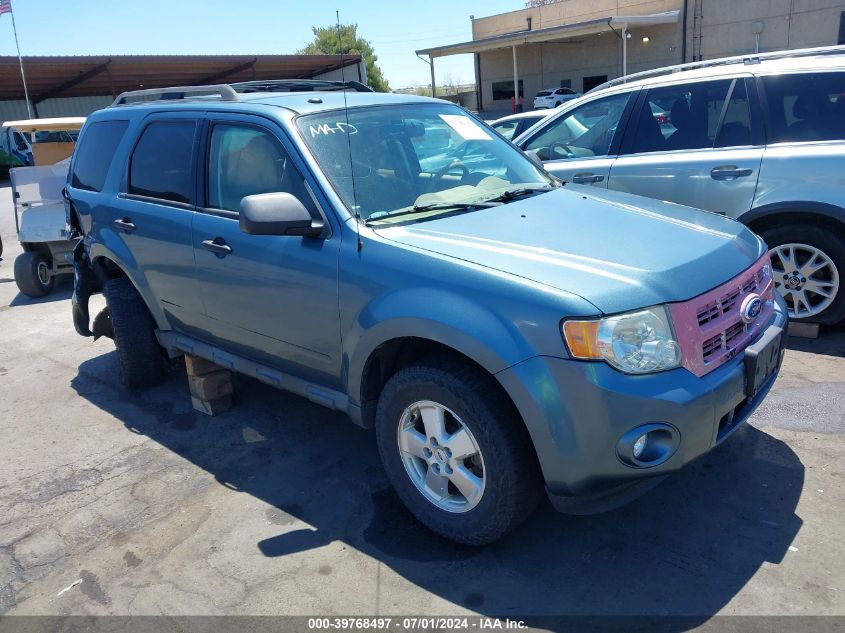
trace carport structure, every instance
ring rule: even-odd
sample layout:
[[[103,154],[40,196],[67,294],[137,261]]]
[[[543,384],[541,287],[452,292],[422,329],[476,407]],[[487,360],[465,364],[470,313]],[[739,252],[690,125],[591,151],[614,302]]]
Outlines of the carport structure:
[[[519,95],[518,47],[532,44],[573,42],[586,36],[599,34],[608,31],[614,31],[622,40],[622,76],[627,75],[628,55],[628,30],[632,27],[645,27],[678,23],[680,11],[675,10],[653,14],[624,16],[615,15],[567,24],[537,29],[529,29],[477,39],[471,41],[419,50],[415,54],[428,56],[431,68],[432,88],[435,84],[434,60],[438,57],[470,53],[474,54],[510,48],[513,56],[513,71],[514,95]]]
[[[346,78],[366,82],[366,77],[362,76],[361,57],[357,55],[266,55],[113,55],[109,56],[32,56],[23,58],[30,98],[36,118],[38,104],[48,99],[73,97],[114,96],[128,90],[187,85],[198,85],[268,79],[305,79],[324,76],[348,67]],[[0,101],[23,100],[24,94],[17,57],[0,57]]]

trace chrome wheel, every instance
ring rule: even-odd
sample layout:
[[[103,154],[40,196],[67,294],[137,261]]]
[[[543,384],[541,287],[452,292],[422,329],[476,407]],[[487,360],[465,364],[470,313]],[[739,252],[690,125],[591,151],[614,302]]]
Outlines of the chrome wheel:
[[[431,401],[418,401],[407,407],[401,415],[398,427],[398,448],[407,474],[418,490],[427,500],[442,510],[455,513],[467,512],[479,503],[485,491],[485,472],[483,459],[477,442],[469,429],[454,412],[442,405]]]
[[[790,318],[802,319],[815,316],[823,312],[833,303],[839,290],[839,272],[831,258],[825,253],[817,248],[806,244],[788,243],[776,247],[770,250],[775,286],[787,303]]]
[[[38,280],[43,286],[47,286],[50,280],[49,267],[47,263],[43,261],[38,263],[37,270],[37,274]]]

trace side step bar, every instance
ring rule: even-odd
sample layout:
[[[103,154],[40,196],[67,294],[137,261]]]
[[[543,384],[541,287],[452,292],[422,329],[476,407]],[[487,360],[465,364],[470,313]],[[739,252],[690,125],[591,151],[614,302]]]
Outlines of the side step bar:
[[[356,424],[361,425],[361,412],[359,407],[350,402],[349,397],[343,393],[293,376],[242,357],[234,355],[219,348],[190,337],[170,331],[156,330],[156,336],[160,344],[167,349],[190,354],[206,359],[224,368],[244,374],[271,386],[302,396],[315,403],[347,414]]]

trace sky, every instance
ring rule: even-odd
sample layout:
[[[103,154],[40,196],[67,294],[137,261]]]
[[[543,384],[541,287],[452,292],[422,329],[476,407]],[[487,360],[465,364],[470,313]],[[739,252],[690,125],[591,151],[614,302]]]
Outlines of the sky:
[[[146,0],[142,2],[119,0],[12,0],[22,55],[169,54],[292,54],[312,39],[311,27],[335,24],[335,11],[340,11],[341,23],[358,23],[359,34],[371,41],[379,58],[378,63],[393,88],[430,84],[429,65],[415,56],[414,50],[471,40],[471,14],[480,17],[522,8],[522,0],[420,0],[391,3],[363,0],[352,2],[313,0],[306,1],[212,0]],[[436,59],[437,83],[448,76],[455,82],[473,83],[474,79],[472,55],[463,55]],[[16,55],[10,16],[0,15],[0,55]]]

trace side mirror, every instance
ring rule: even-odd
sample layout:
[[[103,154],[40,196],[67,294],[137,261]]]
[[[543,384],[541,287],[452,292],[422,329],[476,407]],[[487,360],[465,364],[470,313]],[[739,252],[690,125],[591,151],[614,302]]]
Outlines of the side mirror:
[[[240,205],[239,224],[242,232],[255,235],[269,235],[319,237],[323,234],[324,225],[322,221],[313,219],[311,214],[295,196],[284,192],[269,193],[250,195],[243,198]]]

